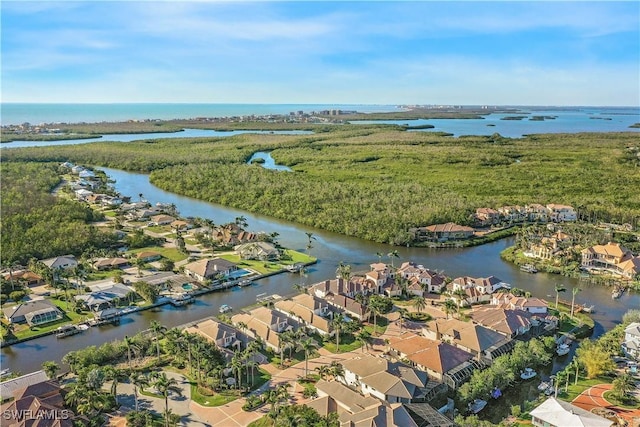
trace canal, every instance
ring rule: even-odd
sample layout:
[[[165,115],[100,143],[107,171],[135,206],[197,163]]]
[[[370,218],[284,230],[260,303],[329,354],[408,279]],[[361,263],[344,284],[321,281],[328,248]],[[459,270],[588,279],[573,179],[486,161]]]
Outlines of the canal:
[[[311,255],[319,258],[319,262],[307,270],[305,276],[287,273],[259,280],[251,286],[213,293],[199,297],[195,304],[180,308],[168,306],[131,314],[123,318],[120,326],[94,327],[81,334],[58,340],[53,335],[3,348],[1,356],[2,368],[25,373],[40,369],[42,362],[52,360],[59,362],[67,352],[131,335],[147,328],[156,319],[168,328],[218,314],[219,305],[228,304],[236,309],[255,303],[256,295],[264,293],[286,295],[294,293],[293,284],[309,284],[335,277],[336,266],[342,261],[351,265],[354,272],[369,270],[369,263],[378,262],[377,252],[384,254],[382,261],[391,263],[386,254],[396,249],[401,257],[392,260],[396,264],[409,260],[454,277],[465,275],[476,277],[494,275],[516,287],[529,291],[535,296],[553,300],[555,296],[554,285],[561,282],[569,289],[574,286],[581,286],[582,290],[576,297],[576,302],[596,306],[594,317],[596,324],[594,335],[600,335],[617,324],[628,309],[640,307],[640,295],[627,292],[618,300],[611,300],[610,289],[580,283],[575,279],[543,273],[527,274],[498,257],[501,251],[512,244],[512,239],[505,239],[478,247],[453,249],[402,248],[372,242],[311,228],[307,226],[213,204],[166,192],[150,184],[148,175],[103,168],[115,182],[116,190],[125,195],[136,196],[141,193],[151,203],[174,203],[182,216],[210,218],[217,224],[234,221],[236,217],[245,216],[251,231],[277,232],[280,244],[304,252],[308,242],[307,232],[313,233]],[[570,300],[569,292],[562,296]]]

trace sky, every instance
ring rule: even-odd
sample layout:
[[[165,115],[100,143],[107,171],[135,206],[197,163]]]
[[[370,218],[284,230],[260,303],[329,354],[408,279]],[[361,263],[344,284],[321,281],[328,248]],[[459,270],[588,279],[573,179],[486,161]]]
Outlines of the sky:
[[[557,105],[640,106],[640,2],[512,1],[483,2],[479,1],[420,1],[292,2],[276,1],[244,2],[123,1],[45,2],[2,0],[1,5],[1,80],[2,102],[126,103],[131,102],[219,103],[429,104],[434,105]]]

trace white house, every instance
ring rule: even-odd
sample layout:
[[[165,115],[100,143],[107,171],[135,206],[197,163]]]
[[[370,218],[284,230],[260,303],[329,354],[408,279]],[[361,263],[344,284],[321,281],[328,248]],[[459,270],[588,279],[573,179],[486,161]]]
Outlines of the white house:
[[[606,418],[599,416],[579,407],[563,401],[558,400],[553,397],[549,397],[546,401],[530,412],[532,424],[538,427],[575,427],[579,426],[600,427],[610,427],[615,424]]]
[[[631,357],[637,360],[640,360],[640,322],[635,322],[628,325],[625,329],[625,334],[624,341],[622,344],[622,348],[625,354],[629,357]]]

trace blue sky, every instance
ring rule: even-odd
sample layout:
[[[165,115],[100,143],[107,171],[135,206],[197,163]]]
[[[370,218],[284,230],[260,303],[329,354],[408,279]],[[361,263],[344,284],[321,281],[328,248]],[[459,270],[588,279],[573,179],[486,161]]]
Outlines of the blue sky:
[[[193,102],[216,103],[310,103],[552,105],[640,105],[640,2],[477,2],[363,2],[156,2],[144,1],[40,2],[3,0],[0,6],[2,15],[2,102]]]

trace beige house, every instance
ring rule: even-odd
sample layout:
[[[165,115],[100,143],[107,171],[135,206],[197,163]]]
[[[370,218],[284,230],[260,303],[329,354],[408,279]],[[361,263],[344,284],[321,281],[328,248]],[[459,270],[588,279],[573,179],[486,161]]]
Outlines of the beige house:
[[[237,326],[244,325],[244,332],[256,339],[260,339],[269,347],[276,351],[280,352],[282,344],[280,340],[280,335],[282,332],[295,330],[299,326],[296,322],[281,312],[264,307],[259,307],[247,313],[242,313],[232,316],[231,321]]]
[[[467,239],[473,236],[475,232],[473,228],[452,223],[447,223],[443,224],[436,224],[425,227],[410,229],[410,232],[413,232],[415,239],[421,241],[425,240],[443,242],[453,240]]]
[[[227,276],[238,269],[237,265],[232,262],[219,258],[214,258],[210,259],[203,259],[184,265],[184,273],[195,278],[201,282],[214,279],[218,276]]]
[[[581,267],[589,271],[604,271],[627,279],[631,279],[640,273],[640,257],[634,257],[631,251],[617,243],[610,242],[605,245],[596,245],[582,250],[582,260]]]
[[[217,321],[212,319],[208,319],[195,324],[185,329],[186,332],[202,336],[215,344],[220,349],[228,349],[241,350],[244,342],[239,338],[245,334],[241,334],[239,330],[234,327]]]
[[[532,314],[525,311],[491,307],[480,307],[474,310],[469,314],[472,320],[484,326],[502,334],[509,338],[514,338],[517,336],[525,335],[532,328]]]
[[[297,321],[307,327],[316,331],[322,335],[329,335],[332,333],[331,320],[333,318],[334,312],[328,303],[323,299],[307,294],[301,294],[287,300],[282,300],[275,303],[274,309]]]

